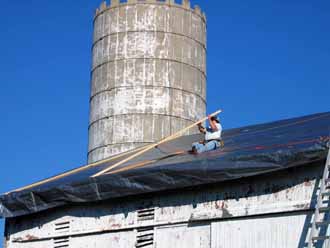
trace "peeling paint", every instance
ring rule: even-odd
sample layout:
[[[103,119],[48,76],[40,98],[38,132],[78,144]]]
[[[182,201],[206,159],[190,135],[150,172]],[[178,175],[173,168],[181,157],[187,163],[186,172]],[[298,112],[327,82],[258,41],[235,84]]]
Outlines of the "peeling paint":
[[[111,227],[113,229],[117,229],[121,228],[121,225],[119,224],[112,224]]]
[[[306,204],[298,204],[294,205],[294,207],[301,210],[302,209],[309,209],[310,208],[310,204],[308,203]]]

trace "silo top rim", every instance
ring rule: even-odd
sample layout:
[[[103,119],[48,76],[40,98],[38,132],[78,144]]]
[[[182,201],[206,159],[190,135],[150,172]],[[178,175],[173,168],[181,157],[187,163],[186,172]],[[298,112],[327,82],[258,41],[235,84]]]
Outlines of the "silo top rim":
[[[181,8],[187,10],[189,10],[198,15],[206,22],[206,17],[205,13],[201,11],[201,8],[197,5],[194,6],[194,8],[191,8],[190,0],[182,0],[181,4],[176,3],[175,0],[127,0],[124,2],[120,2],[120,0],[109,0],[112,2],[109,4],[105,1],[102,2],[99,8],[96,9],[95,15],[94,19],[99,15],[106,11],[106,10],[123,6],[141,4],[148,4],[163,5],[167,5],[173,7]]]

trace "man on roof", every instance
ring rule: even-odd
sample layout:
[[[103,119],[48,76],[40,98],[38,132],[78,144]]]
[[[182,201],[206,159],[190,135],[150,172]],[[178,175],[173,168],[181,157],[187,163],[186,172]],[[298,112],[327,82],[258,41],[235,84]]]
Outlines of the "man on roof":
[[[222,126],[221,126],[219,118],[216,116],[208,116],[209,127],[207,128],[203,127],[201,123],[198,124],[198,127],[199,131],[205,135],[203,141],[193,143],[192,146],[192,153],[195,154],[199,154],[208,151],[215,150],[223,146],[223,141],[221,140]]]

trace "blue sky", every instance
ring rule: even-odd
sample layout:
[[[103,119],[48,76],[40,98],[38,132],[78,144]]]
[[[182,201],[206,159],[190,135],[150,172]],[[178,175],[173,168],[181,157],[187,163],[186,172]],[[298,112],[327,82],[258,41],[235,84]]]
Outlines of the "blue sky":
[[[68,1],[61,0],[53,1],[30,0],[26,1],[2,0],[0,12],[0,27],[1,31],[0,48],[0,97],[1,115],[0,130],[1,134],[0,155],[0,191],[5,192],[85,163],[87,151],[88,106],[91,57],[92,21],[94,10],[101,2],[94,0]],[[329,111],[330,73],[329,67],[330,55],[330,2],[326,0],[258,0],[204,1],[198,0],[191,3],[198,3],[207,14],[208,26],[208,113],[223,107],[222,121],[225,128],[235,127],[326,111]],[[0,232],[3,233],[3,221],[0,221]]]

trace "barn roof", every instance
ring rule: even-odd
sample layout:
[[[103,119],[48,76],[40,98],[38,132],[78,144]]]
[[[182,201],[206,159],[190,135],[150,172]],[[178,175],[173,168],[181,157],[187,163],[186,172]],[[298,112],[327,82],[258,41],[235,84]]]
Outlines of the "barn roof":
[[[95,178],[91,176],[120,161],[136,151],[129,152],[109,159],[105,161],[76,169],[0,196],[0,217],[8,218],[31,214],[56,207],[76,203],[91,202],[141,194],[202,185],[247,177],[265,173],[269,173],[291,167],[309,164],[313,162],[325,160],[328,149],[327,144],[330,132],[330,112],[263,124],[232,129],[224,131],[223,136],[225,144],[224,148],[197,155],[192,155],[187,152],[191,147],[191,143],[200,139],[200,135],[184,136],[161,145],[136,158],[113,169],[109,173]]]

